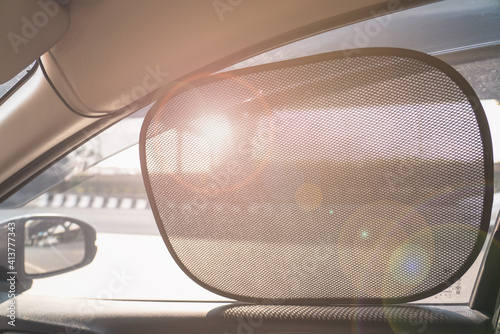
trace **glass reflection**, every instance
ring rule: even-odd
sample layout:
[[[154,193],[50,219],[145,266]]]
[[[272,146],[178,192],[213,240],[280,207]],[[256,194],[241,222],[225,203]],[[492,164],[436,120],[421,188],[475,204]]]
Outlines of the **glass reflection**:
[[[80,226],[73,222],[65,220],[55,221],[51,218],[42,218],[30,220],[25,223],[25,272],[30,275],[43,274],[69,268],[82,262],[85,254],[85,248],[84,235]]]

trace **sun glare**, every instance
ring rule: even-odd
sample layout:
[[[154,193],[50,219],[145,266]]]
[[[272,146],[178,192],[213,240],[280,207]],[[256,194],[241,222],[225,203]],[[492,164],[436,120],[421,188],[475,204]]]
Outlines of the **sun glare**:
[[[225,115],[216,114],[206,116],[199,119],[195,122],[195,126],[208,141],[212,143],[220,143],[225,142],[230,139],[231,135],[231,126],[229,121]]]

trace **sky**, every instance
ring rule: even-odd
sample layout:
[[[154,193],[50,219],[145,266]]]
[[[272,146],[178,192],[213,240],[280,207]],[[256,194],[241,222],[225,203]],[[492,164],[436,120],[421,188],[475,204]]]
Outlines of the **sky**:
[[[500,103],[496,100],[485,100],[481,101],[487,117],[489,123],[492,140],[493,146],[494,159],[495,163],[500,162]]]

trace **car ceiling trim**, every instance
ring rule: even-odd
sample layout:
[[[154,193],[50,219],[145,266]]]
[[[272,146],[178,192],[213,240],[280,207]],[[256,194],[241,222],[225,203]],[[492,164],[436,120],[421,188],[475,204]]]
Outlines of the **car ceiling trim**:
[[[51,52],[49,51],[38,60],[44,76],[54,92],[65,106],[72,112],[81,117],[92,118],[98,118],[109,117],[110,113],[106,112],[90,111],[90,109],[84,105],[74,92],[72,88],[69,84],[66,78],[60,69],[59,65],[53,59]],[[57,86],[65,88],[65,96],[70,96],[72,102],[79,105],[78,110],[74,108],[70,104],[62,95],[53,82],[52,77],[54,80],[63,81]],[[51,68],[51,76],[48,75],[47,67]]]

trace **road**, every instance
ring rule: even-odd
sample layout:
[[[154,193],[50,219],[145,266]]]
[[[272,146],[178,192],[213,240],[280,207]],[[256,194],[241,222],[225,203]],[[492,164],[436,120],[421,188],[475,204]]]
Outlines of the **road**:
[[[41,214],[59,214],[78,219],[87,223],[94,227],[98,234],[104,233],[159,236],[159,231],[153,215],[150,208],[140,209],[108,208],[99,208],[101,209],[70,207],[72,208],[60,207],[27,207],[15,209],[0,209],[0,223],[17,216]],[[493,205],[493,214],[489,225],[493,224],[497,214],[500,210],[500,192],[495,197],[495,201]]]
[[[41,274],[60,270],[80,263],[83,261],[85,252],[84,253],[85,245],[83,240],[79,240],[65,243],[60,243],[49,246],[25,246],[25,271],[29,274]]]
[[[151,210],[116,209],[38,208],[0,210],[0,220],[4,221],[15,216],[42,213],[54,213],[67,215],[89,223],[95,227],[98,233],[97,240],[98,252],[93,262],[86,267],[61,275],[35,280],[32,288],[25,293],[29,294],[61,296],[80,298],[103,299],[166,300],[228,300],[206,290],[195,283],[181,270],[170,255],[159,234]],[[467,302],[480,264],[479,258],[470,270],[462,279],[444,292],[426,300],[428,302]],[[84,305],[97,309],[101,306],[97,300]],[[497,212],[500,208],[498,197],[493,209]]]
[[[4,209],[0,210],[0,222],[4,221],[16,216],[35,214],[60,214],[79,219],[93,226],[98,233],[138,234],[143,235],[153,235],[158,236],[159,232],[153,215],[150,209],[116,209],[104,208],[100,209],[84,208],[55,208],[47,207],[43,208],[33,207],[27,207],[16,209]],[[500,209],[500,195],[497,195],[494,203],[492,212],[498,213]],[[491,219],[492,224],[496,216]]]
[[[4,209],[0,210],[0,222],[4,221],[17,216],[37,214],[59,214],[78,219],[89,224],[95,228],[98,233],[138,234],[143,235],[159,235],[159,233],[154,217],[150,209],[137,210],[135,209],[109,209],[105,208],[101,209],[82,208],[45,208],[29,207],[17,209]]]

